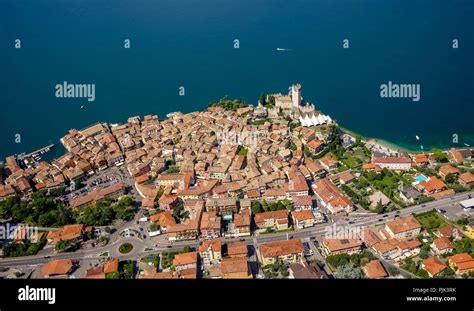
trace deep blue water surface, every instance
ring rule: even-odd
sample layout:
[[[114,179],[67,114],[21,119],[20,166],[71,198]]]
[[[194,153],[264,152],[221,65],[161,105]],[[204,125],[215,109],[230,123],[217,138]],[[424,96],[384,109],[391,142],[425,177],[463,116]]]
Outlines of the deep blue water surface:
[[[452,134],[459,134],[459,145],[466,143],[474,146],[474,1],[406,0],[316,0],[311,1],[253,0],[107,0],[14,0],[0,0],[0,156],[32,150],[52,142],[56,143],[71,128],[82,128],[97,121],[124,122],[129,116],[155,114],[163,117],[169,112],[179,110],[185,112],[203,109],[209,103],[227,95],[255,103],[261,92],[286,92],[292,83],[302,83],[304,100],[315,102],[317,107],[337,120],[344,127],[367,136],[377,137],[411,149],[452,146]],[[400,83],[420,83],[421,99],[418,103],[407,99],[384,99],[379,96],[380,85],[389,81]],[[55,98],[55,85],[64,81],[75,83],[95,83],[97,100]],[[124,49],[122,41],[128,37],[131,41],[131,49]],[[349,38],[350,49],[342,49],[342,41]],[[22,49],[14,49],[15,39],[21,39]],[[459,39],[459,49],[452,49],[452,39]],[[178,96],[179,86],[185,86],[186,96]],[[240,39],[240,49],[233,49],[234,39]],[[22,143],[15,144],[16,133],[21,134]],[[287,48],[293,51],[279,52],[275,48]],[[422,141],[416,141],[415,135],[419,135]]]

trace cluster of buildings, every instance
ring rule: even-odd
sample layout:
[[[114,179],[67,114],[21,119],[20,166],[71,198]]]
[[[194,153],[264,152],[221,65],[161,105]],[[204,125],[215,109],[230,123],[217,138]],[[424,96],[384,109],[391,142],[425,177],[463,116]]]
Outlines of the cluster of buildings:
[[[194,279],[200,277],[215,279],[248,279],[253,277],[250,266],[249,259],[249,250],[246,242],[235,242],[224,245],[220,240],[209,240],[201,243],[201,245],[194,251],[175,254],[172,260],[172,268],[166,268],[159,272],[155,267],[143,269],[137,278],[145,279]]]
[[[252,269],[252,264],[249,260],[250,249],[246,242],[233,242],[224,244],[219,240],[208,240],[202,242],[198,248],[194,251],[175,254],[172,263],[172,268],[166,268],[159,272],[155,268],[145,269],[140,273],[139,278],[152,278],[156,279],[169,278],[195,278],[199,277],[215,279],[252,279],[257,271]],[[256,256],[262,267],[279,263],[284,264],[289,267],[290,275],[291,278],[327,278],[326,274],[318,265],[307,263],[304,258],[304,246],[301,241],[294,239],[260,244],[256,252]]]
[[[93,233],[93,228],[90,226],[87,227],[82,224],[75,224],[71,225],[67,225],[62,228],[56,230],[52,230],[48,232],[46,236],[48,243],[54,246],[60,242],[65,241],[69,242],[70,246],[80,245],[79,244],[84,241],[85,235]]]
[[[413,258],[419,255],[425,241],[431,235],[422,231],[423,227],[413,215],[399,218],[387,222],[381,227],[368,227],[350,237],[326,237],[321,240],[322,253],[326,256],[341,254],[356,254],[366,247],[380,259],[374,260],[362,267],[366,275],[370,278],[378,278],[389,277],[381,261],[386,260],[395,262],[401,265],[408,258]],[[454,254],[455,247],[453,242],[463,237],[457,228],[452,225],[447,225],[434,230],[432,242],[429,246],[429,257],[420,263],[420,268],[424,269],[430,277],[438,276],[449,267],[459,276],[467,274],[474,271],[474,261],[469,253]],[[423,237],[422,241],[418,237]]]
[[[36,190],[46,190],[75,185],[97,172],[115,166],[123,166],[134,181],[134,185],[141,199],[141,207],[151,213],[150,221],[159,224],[159,233],[165,233],[169,241],[193,240],[201,237],[204,241],[196,252],[177,254],[172,262],[176,270],[163,272],[149,271],[142,277],[163,278],[191,278],[197,276],[201,265],[206,275],[212,278],[251,278],[246,243],[228,244],[225,257],[219,237],[245,237],[254,232],[282,231],[290,229],[300,230],[325,221],[317,205],[334,214],[351,212],[356,208],[351,199],[342,192],[340,186],[350,184],[356,177],[351,169],[337,173],[340,162],[329,154],[316,159],[304,154],[319,154],[331,142],[328,131],[317,130],[319,125],[333,125],[331,118],[316,111],[314,105],[303,105],[300,84],[292,85],[288,95],[272,94],[274,108],[248,106],[234,111],[215,106],[203,111],[185,114],[178,112],[170,114],[164,121],[153,115],[129,118],[125,124],[111,124],[99,123],[82,130],[72,129],[60,140],[68,152],[50,163],[40,161],[21,168],[14,156],[6,158],[6,167],[0,167],[0,200],[15,195],[26,197]],[[325,255],[358,253],[365,246],[382,258],[398,260],[418,254],[421,244],[417,238],[422,228],[416,219],[411,216],[387,222],[383,229],[367,228],[361,236],[347,239],[324,238],[321,243]],[[474,185],[474,175],[455,166],[473,158],[470,149],[451,149],[446,154],[451,162],[440,166],[436,176],[417,175],[410,189],[401,189],[401,196],[409,200],[417,193],[438,198],[455,193],[447,186],[453,178],[466,188]],[[261,244],[256,255],[264,266],[280,261],[294,266],[294,273],[321,273],[302,261],[304,248],[300,240],[289,240]],[[406,171],[415,167],[433,167],[438,164],[434,155],[419,154],[411,156],[405,153],[395,156],[374,153],[370,162],[362,165],[362,170],[379,172],[383,170]],[[68,199],[69,207],[79,211],[106,199],[114,201],[124,195],[125,186],[122,181],[108,186],[91,190],[84,195]],[[48,241],[53,245],[65,240],[77,245],[92,228],[73,224],[47,234]],[[447,254],[453,246],[444,232],[432,243],[433,254]],[[459,271],[465,271],[473,263],[465,256],[452,257],[445,265],[456,266]],[[367,274],[382,277],[379,261],[372,261],[365,268]],[[390,200],[379,191],[372,195],[371,202],[386,204]],[[102,266],[89,273],[90,277],[102,277],[111,271]],[[68,262],[58,262],[56,267],[46,268],[71,271],[75,264]],[[281,113],[300,121],[300,126],[291,127]],[[424,264],[431,276],[430,267],[438,265],[434,258]],[[173,217],[174,209],[182,209],[186,217]],[[253,213],[254,205],[264,205],[264,212]],[[285,209],[266,208],[283,204]]]
[[[14,156],[10,156],[6,158],[6,167],[0,166],[0,171],[5,171],[5,174],[0,174],[0,196],[0,200],[14,196],[28,197],[35,190],[44,190],[60,188],[65,186],[66,177],[58,167],[46,162],[38,162],[34,167],[21,168],[18,164]]]
[[[455,166],[464,164],[468,165],[472,158],[472,153],[470,149],[462,149],[458,150],[454,148],[445,153],[450,162],[440,164],[434,154],[415,154],[410,157],[407,153],[402,153],[397,156],[391,156],[376,154],[373,155],[370,163],[363,164],[363,170],[380,172],[384,169],[399,171],[405,171],[412,170],[416,168],[426,168],[437,169],[437,175],[429,176],[419,173],[415,174],[413,183],[400,190],[400,197],[403,201],[411,203],[421,195],[423,195],[437,199],[453,195],[456,192],[450,188],[449,183],[456,182],[463,187],[470,189],[474,186],[474,174],[467,170],[462,171]]]
[[[382,230],[377,230],[374,228],[366,228],[362,234],[362,239],[367,247],[382,258],[400,261],[408,257],[416,255],[420,252],[421,243],[417,238],[422,229],[422,225],[418,222],[414,216],[408,216],[387,222]]]
[[[68,278],[80,268],[80,262],[75,260],[65,259],[56,259],[48,262],[42,266],[40,271],[33,273],[32,277],[37,278],[42,278],[63,279]],[[119,260],[115,258],[110,258],[87,269],[86,270],[81,277],[87,279],[105,279],[110,277],[111,275],[119,273]]]

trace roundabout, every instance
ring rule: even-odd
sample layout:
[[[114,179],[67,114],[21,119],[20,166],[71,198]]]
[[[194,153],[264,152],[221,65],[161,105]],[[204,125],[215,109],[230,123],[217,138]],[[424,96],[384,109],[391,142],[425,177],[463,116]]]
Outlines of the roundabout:
[[[130,253],[133,249],[133,244],[129,243],[124,243],[120,245],[119,249],[118,249],[121,254],[126,254]]]

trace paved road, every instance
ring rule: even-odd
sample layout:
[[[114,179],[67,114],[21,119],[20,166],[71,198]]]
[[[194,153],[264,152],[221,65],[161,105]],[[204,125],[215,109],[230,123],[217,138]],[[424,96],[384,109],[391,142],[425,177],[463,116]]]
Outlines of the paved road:
[[[329,277],[332,277],[333,273],[332,272],[326,263],[326,262],[323,256],[317,248],[314,243],[314,242],[309,239],[307,241],[310,248],[313,252],[313,257],[317,260],[322,263],[322,267],[326,273]]]
[[[0,266],[7,266],[25,265],[43,263],[55,259],[67,259],[100,258],[100,254],[107,251],[111,255],[113,254],[121,260],[132,259],[137,259],[145,255],[160,252],[179,250],[186,246],[195,247],[199,245],[199,240],[175,242],[171,244],[162,239],[149,240],[149,239],[141,240],[137,238],[117,238],[104,247],[98,247],[85,250],[81,250],[71,253],[52,254],[50,258],[46,258],[42,255],[29,256],[1,259]],[[452,197],[430,202],[420,205],[410,207],[400,210],[398,215],[401,217],[409,215],[413,213],[420,213],[437,208],[450,209],[452,203],[456,203],[468,198],[468,194],[474,195],[474,191],[458,194]],[[358,220],[351,224],[339,221],[337,225],[359,227],[371,226],[376,224],[380,224],[396,217],[396,211],[380,215],[375,215]],[[324,235],[331,224],[323,223],[310,228],[302,229],[288,234],[290,238],[295,238],[299,239],[311,237],[320,237]],[[283,240],[287,238],[287,233],[275,233],[256,236],[244,237],[248,244],[252,245],[275,241]],[[134,249],[131,253],[124,255],[118,253],[117,248],[126,241],[134,244]],[[219,238],[224,242],[228,242],[237,241],[242,238]],[[130,221],[122,227],[130,226]],[[148,248],[153,250],[146,250]]]

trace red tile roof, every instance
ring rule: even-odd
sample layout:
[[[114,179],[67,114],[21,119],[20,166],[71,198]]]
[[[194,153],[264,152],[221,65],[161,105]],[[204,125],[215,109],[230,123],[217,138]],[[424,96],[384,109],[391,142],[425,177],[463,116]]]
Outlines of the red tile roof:
[[[56,260],[52,260],[45,264],[42,268],[42,272],[44,276],[63,275],[67,274],[71,269],[73,266],[71,260],[65,259],[58,259]]]
[[[260,245],[260,251],[263,257],[267,258],[270,257],[284,256],[287,255],[301,253],[305,250],[302,241],[295,239],[293,240],[287,240],[274,242],[264,243]]]
[[[289,214],[288,210],[279,210],[275,211],[271,211],[255,214],[255,222],[257,223],[261,223],[268,219],[288,219]]]
[[[418,222],[414,216],[409,216],[405,217],[401,217],[398,219],[386,222],[386,226],[395,234],[396,234],[409,231],[420,228],[422,227],[420,223]]]
[[[384,278],[388,276],[388,275],[380,260],[375,259],[369,262],[364,266],[364,270],[368,278],[375,279]]]
[[[196,264],[197,262],[197,252],[190,252],[186,253],[176,254],[173,260],[173,265],[176,266],[192,264]]]
[[[423,261],[424,268],[431,276],[435,276],[442,272],[442,271],[446,269],[446,265],[442,262],[437,258],[437,257],[433,256]]]

